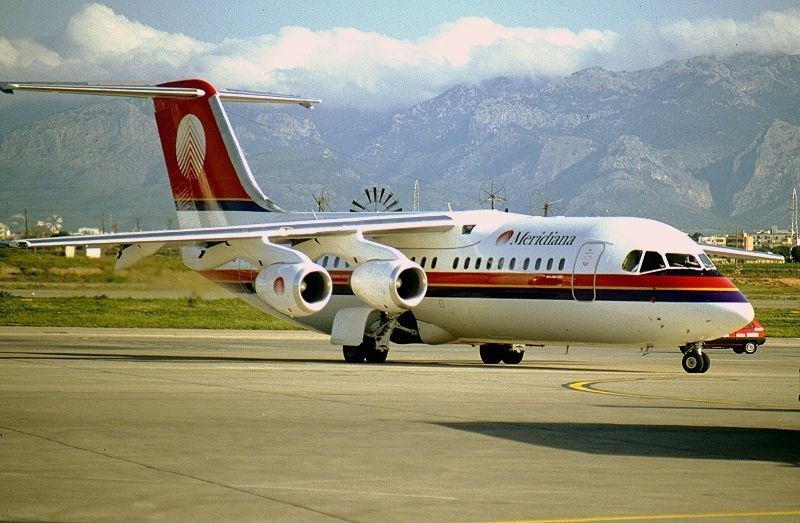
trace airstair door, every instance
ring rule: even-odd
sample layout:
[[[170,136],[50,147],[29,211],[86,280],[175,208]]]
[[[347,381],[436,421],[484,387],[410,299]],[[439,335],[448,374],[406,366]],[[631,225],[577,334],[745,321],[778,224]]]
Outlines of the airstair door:
[[[594,301],[596,297],[596,273],[598,264],[605,247],[604,243],[598,242],[587,242],[581,246],[573,268],[572,289],[573,298],[578,301]]]

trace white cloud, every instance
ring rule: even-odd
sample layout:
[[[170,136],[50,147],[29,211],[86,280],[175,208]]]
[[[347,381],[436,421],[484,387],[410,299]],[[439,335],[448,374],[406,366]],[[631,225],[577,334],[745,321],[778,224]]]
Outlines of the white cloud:
[[[621,67],[655,65],[666,59],[704,54],[727,54],[744,51],[800,53],[800,12],[767,12],[748,23],[719,19],[684,21],[658,27],[644,26],[624,37],[608,30],[588,29],[577,32],[562,28],[508,27],[486,18],[466,17],[436,28],[428,35],[413,41],[347,27],[316,31],[301,27],[285,27],[277,34],[207,43],[179,33],[169,33],[123,17],[104,5],[90,4],[74,14],[61,37],[63,43],[55,50],[33,41],[0,39],[0,77],[36,80],[142,81],[159,82],[186,77],[204,77],[223,86],[293,92],[323,97],[330,102],[364,106],[409,104],[432,95],[453,84],[503,75],[563,76],[590,65]]]
[[[39,67],[47,67],[54,68],[59,66],[62,61],[60,57],[56,52],[52,51],[37,43],[29,40],[10,40],[0,36],[0,70],[9,69],[25,69]]]
[[[630,35],[620,40],[615,57],[611,57],[610,63],[618,67],[634,67],[655,66],[667,60],[702,55],[711,55],[722,57],[744,52],[800,54],[800,10],[790,10],[783,12],[766,11],[748,23],[724,18],[706,18],[694,21],[683,20],[656,27],[643,23]]]

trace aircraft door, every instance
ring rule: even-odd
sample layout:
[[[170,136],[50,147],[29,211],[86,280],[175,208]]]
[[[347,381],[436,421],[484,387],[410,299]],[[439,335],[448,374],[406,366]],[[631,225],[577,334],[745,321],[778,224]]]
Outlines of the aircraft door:
[[[596,290],[595,286],[597,266],[605,247],[603,243],[599,242],[587,242],[581,246],[573,267],[572,290],[573,298],[578,301],[594,301],[596,297]]]

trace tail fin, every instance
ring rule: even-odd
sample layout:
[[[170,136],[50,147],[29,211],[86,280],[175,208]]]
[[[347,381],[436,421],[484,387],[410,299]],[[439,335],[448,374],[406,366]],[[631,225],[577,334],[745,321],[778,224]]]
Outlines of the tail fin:
[[[222,101],[298,104],[309,108],[320,100],[298,97],[240,91],[219,91],[211,84],[202,80],[184,80],[153,86],[96,85],[57,83],[0,83],[0,91],[10,93],[19,90],[150,98],[154,99],[155,115],[172,192],[181,228],[246,224],[255,221],[267,221],[252,214],[282,211],[261,190],[254,179],[227,117]]]
[[[254,179],[230,124],[217,92],[212,85],[200,80],[188,80],[158,85],[161,87],[195,88],[205,92],[201,97],[188,99],[154,97],[155,115],[174,200],[181,228],[209,226],[236,225],[247,221],[237,220],[234,216],[240,213],[255,213],[281,210],[263,194]]]

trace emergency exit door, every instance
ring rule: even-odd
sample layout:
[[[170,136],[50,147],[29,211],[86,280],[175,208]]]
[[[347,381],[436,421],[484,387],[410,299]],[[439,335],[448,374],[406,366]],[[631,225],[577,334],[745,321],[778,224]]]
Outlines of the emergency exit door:
[[[605,247],[603,243],[599,242],[587,242],[582,245],[580,249],[573,268],[572,289],[573,298],[578,301],[594,301],[596,297],[596,274],[599,261]]]

